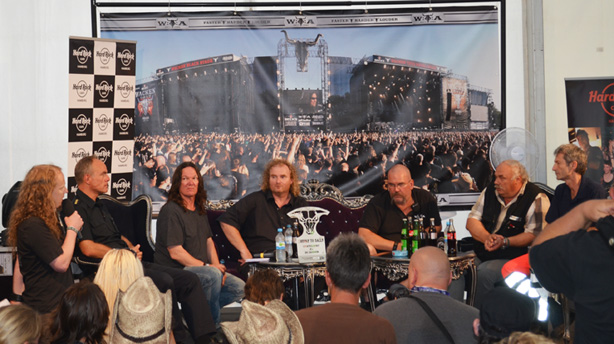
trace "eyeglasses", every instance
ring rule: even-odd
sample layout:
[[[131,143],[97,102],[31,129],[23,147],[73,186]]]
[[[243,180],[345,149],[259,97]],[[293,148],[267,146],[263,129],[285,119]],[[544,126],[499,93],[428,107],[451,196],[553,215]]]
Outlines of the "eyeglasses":
[[[317,100],[317,98],[311,98],[311,100]]]
[[[387,188],[390,189],[400,189],[404,188],[408,185],[410,184],[406,183],[399,183],[397,184],[387,183]]]

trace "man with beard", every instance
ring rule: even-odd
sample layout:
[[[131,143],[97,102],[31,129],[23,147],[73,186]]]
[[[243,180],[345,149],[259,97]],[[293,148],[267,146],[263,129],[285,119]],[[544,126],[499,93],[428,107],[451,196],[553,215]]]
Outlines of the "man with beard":
[[[404,219],[411,223],[414,216],[424,216],[424,225],[428,230],[431,218],[435,219],[435,227],[437,231],[441,231],[441,221],[436,200],[428,191],[414,187],[414,182],[408,168],[398,163],[389,170],[387,181],[387,191],[382,192],[371,199],[365,208],[359,227],[358,233],[366,242],[372,255],[376,254],[378,250],[383,251],[397,250],[401,248],[401,231]]]

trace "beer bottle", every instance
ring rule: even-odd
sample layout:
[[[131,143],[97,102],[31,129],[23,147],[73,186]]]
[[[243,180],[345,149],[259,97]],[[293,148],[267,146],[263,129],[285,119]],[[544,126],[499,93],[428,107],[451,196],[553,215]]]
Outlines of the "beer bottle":
[[[297,258],[298,260],[298,238],[300,235],[298,227],[298,223],[295,221],[293,225],[292,244],[292,250],[293,248],[292,254],[293,252],[292,258]]]
[[[457,246],[456,233],[453,222],[453,219],[450,219],[450,224],[447,231],[447,238],[448,252],[448,257],[455,257],[457,254]]]
[[[436,247],[437,245],[437,232],[435,226],[435,222],[434,218],[430,218],[430,225],[429,232],[428,245],[431,246]]]
[[[408,243],[408,223],[407,218],[403,218],[403,224],[401,232],[401,251],[407,251],[408,249],[407,245]]]
[[[419,229],[420,233],[420,241],[419,248],[427,246],[428,240],[428,233],[425,228],[424,225],[423,217],[420,217]]]
[[[415,217],[414,220],[414,224],[412,232],[413,234],[412,244],[411,248],[411,252],[413,253],[417,251],[419,247],[420,237],[419,225],[419,221],[417,217]]]
[[[448,219],[447,224],[445,230],[443,229],[438,233],[437,244],[437,248],[441,249],[443,252],[447,254],[447,239],[446,234],[449,228],[450,223]]]

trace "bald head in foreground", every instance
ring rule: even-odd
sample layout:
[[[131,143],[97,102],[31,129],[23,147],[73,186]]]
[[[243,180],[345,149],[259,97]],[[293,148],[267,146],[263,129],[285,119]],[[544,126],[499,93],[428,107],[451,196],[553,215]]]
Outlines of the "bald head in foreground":
[[[479,313],[477,309],[456,300],[449,296],[447,289],[452,280],[449,261],[447,255],[441,250],[435,247],[422,247],[412,255],[408,269],[408,281],[411,293],[409,297],[403,297],[393,301],[386,302],[376,309],[374,313],[389,320],[394,328],[398,343],[442,343],[447,342],[445,335],[420,305],[416,299],[422,300],[433,312],[439,319],[457,343],[473,343],[477,342],[472,330],[472,322]]]

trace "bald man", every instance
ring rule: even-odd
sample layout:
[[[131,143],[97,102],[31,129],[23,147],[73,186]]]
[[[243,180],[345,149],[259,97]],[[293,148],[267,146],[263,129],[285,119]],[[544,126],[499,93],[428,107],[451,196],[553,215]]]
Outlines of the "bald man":
[[[408,269],[408,281],[411,293],[410,297],[403,297],[396,300],[384,303],[375,310],[375,314],[389,320],[393,325],[397,339],[397,343],[444,343],[448,342],[442,331],[415,299],[420,299],[431,309],[457,343],[476,343],[472,328],[474,319],[478,317],[479,311],[475,308],[458,301],[449,296],[447,289],[451,282],[452,278],[449,261],[445,253],[436,247],[422,247],[412,255]]]
[[[387,181],[387,189],[370,200],[366,207],[359,225],[358,234],[367,242],[371,255],[375,255],[379,251],[389,251],[400,249],[401,231],[404,219],[408,219],[410,225],[415,215],[424,215],[424,226],[428,229],[430,225],[430,218],[434,218],[436,231],[441,231],[441,220],[436,199],[428,191],[418,188],[414,188],[414,182],[408,168],[398,163],[389,170]]]

